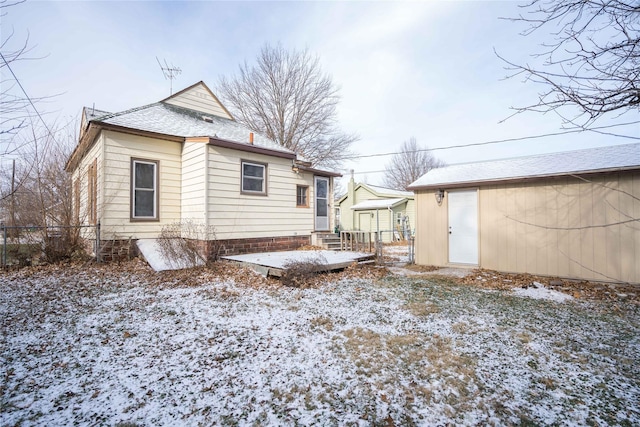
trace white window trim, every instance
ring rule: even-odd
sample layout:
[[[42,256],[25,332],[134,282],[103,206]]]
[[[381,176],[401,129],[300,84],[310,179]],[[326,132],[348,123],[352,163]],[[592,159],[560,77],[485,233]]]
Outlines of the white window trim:
[[[241,194],[262,195],[267,195],[267,164],[249,161],[241,160]],[[262,179],[261,177],[262,184],[262,188],[260,191],[245,189],[244,184],[245,177],[244,170],[245,165],[255,166],[262,168]],[[257,180],[261,178],[246,176],[247,179],[253,179]]]

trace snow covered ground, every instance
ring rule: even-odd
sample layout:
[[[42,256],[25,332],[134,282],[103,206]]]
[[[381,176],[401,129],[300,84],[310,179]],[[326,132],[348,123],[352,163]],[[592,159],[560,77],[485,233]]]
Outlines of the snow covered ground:
[[[616,305],[528,298],[505,291],[491,291],[421,278],[351,274],[331,275],[327,284],[311,289],[286,288],[248,271],[198,269],[193,271],[155,273],[143,264],[130,264],[93,267],[49,267],[0,274],[0,310],[2,334],[0,344],[0,425],[227,425],[616,425],[640,425],[640,311],[636,305]]]
[[[284,269],[289,264],[293,262],[318,261],[326,265],[351,263],[356,262],[362,259],[370,258],[372,254],[363,252],[320,250],[316,250],[302,251],[291,251],[271,252],[226,256],[222,257],[223,259],[249,263],[259,265],[280,269]]]

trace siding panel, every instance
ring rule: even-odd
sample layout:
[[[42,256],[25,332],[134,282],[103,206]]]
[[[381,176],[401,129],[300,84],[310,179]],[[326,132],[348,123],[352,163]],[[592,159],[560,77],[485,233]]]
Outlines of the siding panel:
[[[108,173],[108,177],[105,183],[105,213],[103,219],[103,235],[105,239],[130,238],[153,238],[158,236],[163,226],[180,220],[181,210],[181,144],[179,143],[107,131],[104,132],[105,169]],[[151,222],[130,222],[130,166],[132,157],[159,161],[159,221]]]
[[[506,184],[483,187],[479,190],[481,251],[480,267],[510,272],[518,272],[593,280],[623,281],[640,284],[640,172],[623,172],[586,178],[586,181],[574,177],[550,179],[532,184]],[[447,265],[447,249],[446,199],[439,208],[435,202],[432,191],[416,191],[417,212],[416,263],[428,265]]]
[[[253,153],[240,152],[220,147],[208,146],[209,153],[208,204],[208,222],[215,227],[217,238],[224,239],[266,237],[290,235],[307,235],[314,231],[314,219],[315,199],[313,174],[302,172],[297,174],[292,171],[291,161]],[[241,194],[241,160],[255,161],[267,164],[267,196]],[[309,186],[309,208],[296,208],[296,185]],[[332,209],[332,199],[330,198],[330,212]]]

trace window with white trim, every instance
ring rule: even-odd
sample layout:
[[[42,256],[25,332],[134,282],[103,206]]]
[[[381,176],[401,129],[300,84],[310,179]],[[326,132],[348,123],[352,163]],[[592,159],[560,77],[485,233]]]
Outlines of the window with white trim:
[[[296,206],[299,207],[309,207],[308,195],[308,191],[309,187],[305,186],[297,185],[296,188]]]
[[[131,208],[131,218],[137,220],[158,220],[158,195],[157,191],[158,177],[158,162],[145,160],[132,159],[132,164],[131,177],[132,181]]]
[[[266,164],[257,163],[245,161],[241,161],[242,177],[241,191],[242,193],[266,195]]]

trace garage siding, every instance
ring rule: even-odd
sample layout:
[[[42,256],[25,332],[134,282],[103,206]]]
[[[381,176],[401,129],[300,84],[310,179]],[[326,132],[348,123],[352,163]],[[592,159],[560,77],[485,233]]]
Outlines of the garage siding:
[[[533,183],[503,184],[480,187],[478,195],[479,210],[480,265],[483,268],[505,271],[594,280],[640,283],[640,176],[638,172],[593,175],[585,179],[570,177],[547,179]],[[417,222],[416,263],[442,266],[448,264],[447,196],[439,207],[432,191],[416,191],[418,218]]]

